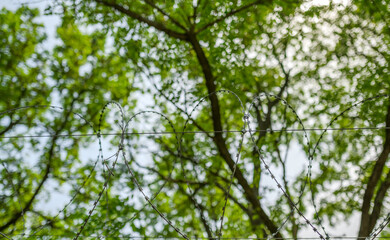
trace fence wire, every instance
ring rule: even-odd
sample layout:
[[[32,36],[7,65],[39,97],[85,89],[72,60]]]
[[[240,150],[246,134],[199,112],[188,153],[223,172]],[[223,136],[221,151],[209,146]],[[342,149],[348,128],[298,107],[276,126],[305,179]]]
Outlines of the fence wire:
[[[347,236],[332,236],[327,233],[314,198],[311,175],[312,163],[320,142],[326,132],[333,131],[389,130],[390,127],[379,127],[375,126],[363,127],[337,128],[332,126],[338,118],[359,105],[389,97],[388,95],[380,95],[360,101],[347,108],[330,121],[326,128],[306,128],[294,108],[283,99],[271,94],[263,94],[255,98],[247,110],[241,100],[233,91],[221,90],[212,94],[229,94],[240,103],[242,109],[243,126],[241,130],[205,131],[189,131],[185,129],[191,124],[190,119],[202,102],[206,101],[211,94],[204,97],[200,99],[190,113],[181,131],[177,131],[174,125],[165,115],[155,111],[142,111],[131,116],[129,120],[125,120],[125,114],[120,104],[113,102],[106,103],[101,112],[97,129],[79,113],[73,113],[90,126],[94,133],[78,134],[48,134],[26,135],[0,136],[1,139],[35,138],[51,138],[90,137],[97,136],[99,144],[99,153],[91,171],[63,209],[59,211],[55,217],[28,234],[8,234],[0,232],[3,238],[12,239],[12,236],[31,237],[65,237],[69,235],[39,234],[41,230],[51,224],[66,209],[85,186],[95,170],[98,162],[102,163],[105,178],[103,186],[100,190],[97,197],[93,202],[90,209],[85,215],[82,223],[72,237],[74,240],[87,237],[82,234],[84,229],[89,223],[94,212],[102,197],[107,191],[111,177],[114,176],[119,157],[123,158],[124,162],[134,184],[145,200],[162,219],[167,224],[177,232],[183,239],[288,239],[359,239],[359,237]],[[168,180],[166,180],[162,186],[155,195],[149,196],[143,189],[137,179],[136,174],[130,165],[131,161],[125,153],[124,143],[127,136],[132,135],[165,135],[172,134],[176,136],[178,157],[181,166],[188,193],[197,210],[201,213],[202,220],[206,229],[212,228],[203,214],[204,210],[196,197],[196,192],[192,190],[183,162],[182,147],[184,134],[220,134],[222,133],[241,133],[241,139],[235,155],[232,159],[231,172],[227,186],[223,191],[225,195],[222,206],[222,212],[216,232],[216,236],[207,238],[187,235],[183,229],[179,229],[158,207],[153,201],[160,192]],[[224,219],[231,189],[236,175],[235,175],[241,156],[242,147],[244,140],[248,135],[258,154],[259,159],[290,205],[291,211],[276,230],[266,238],[228,238],[223,236]],[[301,187],[298,194],[298,200],[293,200],[285,188],[278,180],[263,156],[262,151],[258,148],[253,134],[261,132],[273,133],[278,132],[303,132],[307,146],[308,164],[306,178]],[[277,98],[293,113],[300,124],[300,128],[288,128],[259,130],[250,128],[251,117],[249,112],[263,96]],[[173,131],[128,132],[129,126],[134,119],[145,114],[154,114],[168,122]],[[277,236],[295,211],[305,223],[317,236],[308,238],[281,238]],[[121,132],[102,133],[102,127],[106,113],[111,107],[116,108],[120,115],[119,124]],[[315,214],[315,219],[310,219],[299,207],[308,181],[309,189],[312,194],[312,203]],[[118,136],[120,139],[116,153],[108,158],[104,157],[102,142],[103,136]],[[364,238],[368,240],[376,238],[386,239],[390,237],[380,237],[379,235],[390,221],[390,212],[382,220],[373,230],[369,236]],[[142,237],[127,235],[112,235],[111,232],[93,237],[101,239],[117,238],[140,239],[150,238],[155,239],[178,239],[176,238],[156,237],[146,236]],[[28,106],[8,110],[0,113],[0,117],[15,111],[21,111],[33,108],[46,108],[63,112],[64,108],[53,106]],[[321,133],[314,145],[311,144],[307,133],[311,131],[317,131]],[[26,230],[24,212],[29,210],[22,208],[20,198],[19,203],[23,220],[23,229]],[[1,164],[10,178],[12,178],[6,164],[3,160]],[[16,188],[13,184],[13,179],[9,179],[14,192]],[[172,168],[167,176],[169,180],[172,172]],[[109,159],[113,160],[109,167]],[[321,233],[318,227],[322,229]]]

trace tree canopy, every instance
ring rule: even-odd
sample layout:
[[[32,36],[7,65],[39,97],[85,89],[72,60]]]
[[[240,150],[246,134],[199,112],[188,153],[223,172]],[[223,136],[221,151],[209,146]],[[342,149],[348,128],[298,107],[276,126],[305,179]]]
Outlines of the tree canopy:
[[[44,14],[26,4],[14,11],[3,8],[0,12],[0,147],[1,152],[0,181],[0,235],[6,239],[78,239],[146,237],[177,238],[298,238],[308,236],[324,239],[335,237],[335,228],[352,220],[359,224],[344,232],[349,236],[360,238],[388,237],[390,217],[390,166],[388,161],[390,152],[390,1],[332,1],[322,5],[315,1],[243,0],[237,1],[173,0],[57,0],[48,4]],[[54,47],[49,47],[44,24],[37,19],[41,14],[56,15],[62,20],[57,28]]]

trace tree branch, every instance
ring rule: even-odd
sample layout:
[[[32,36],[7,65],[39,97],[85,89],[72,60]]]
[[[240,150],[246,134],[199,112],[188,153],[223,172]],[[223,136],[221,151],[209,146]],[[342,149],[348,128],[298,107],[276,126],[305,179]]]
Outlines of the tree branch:
[[[265,3],[263,0],[258,0],[251,3],[240,7],[234,10],[232,10],[224,15],[205,25],[196,31],[195,34],[197,34],[218,23],[240,12],[253,6],[258,4]]]
[[[227,194],[229,199],[230,199],[236,204],[248,215],[250,215],[250,213],[247,207],[246,207],[241,203],[234,197],[229,193],[225,190],[227,189],[225,188],[217,182],[215,183],[217,187],[221,189],[224,193],[225,194]]]
[[[386,193],[390,186],[390,172],[389,172],[386,177],[386,180],[381,184],[379,189],[376,195],[374,202],[374,206],[371,214],[369,220],[369,227],[368,232],[371,232],[374,228],[379,218],[383,205],[383,201],[386,195]]]
[[[173,104],[176,109],[185,114],[191,121],[193,125],[201,131],[208,137],[211,139],[213,138],[208,131],[205,130],[194,118],[190,117],[189,113],[183,109],[175,103],[161,90],[158,87],[155,83],[152,83],[155,88],[160,94],[162,96],[168,101]],[[151,77],[152,77],[149,73],[148,75]]]
[[[250,186],[241,170],[236,165],[236,170],[235,167],[235,163],[231,155],[228,150],[225,139],[223,137],[222,133],[223,127],[222,127],[220,111],[219,101],[217,95],[215,94],[216,90],[216,84],[211,70],[211,66],[195,34],[188,34],[189,41],[193,47],[200,65],[202,69],[205,79],[206,86],[209,94],[209,98],[211,103],[211,112],[215,134],[213,139],[218,149],[219,154],[225,161],[229,167],[232,172],[235,170],[234,175],[238,182],[244,190],[244,194],[246,198],[252,205],[259,217],[267,228],[272,232],[277,232],[277,227],[268,216],[265,212],[261,206],[257,195]],[[283,238],[279,231],[275,236],[279,238]]]
[[[196,207],[199,211],[199,213],[201,216],[200,218],[203,225],[206,231],[208,238],[209,239],[213,239],[213,236],[212,231],[209,226],[205,218],[204,213],[206,210],[206,209],[203,205],[196,202],[195,201],[194,196],[190,196],[183,188],[179,186],[179,188],[183,194],[185,194],[194,205],[194,206],[198,206]],[[196,191],[195,191],[193,192],[198,192]]]
[[[167,28],[159,22],[155,22],[117,4],[108,2],[104,0],[95,0],[96,2],[112,8],[130,17],[157,29],[165,33],[171,37],[189,42],[192,46],[204,74],[206,86],[208,91],[211,104],[211,112],[215,134],[213,139],[218,149],[219,153],[228,165],[232,172],[235,167],[235,163],[230,154],[222,134],[222,126],[219,102],[218,98],[215,94],[217,87],[214,81],[215,79],[212,73],[211,66],[198,40],[197,40],[195,31],[184,34],[177,32]],[[277,228],[265,212],[261,206],[257,195],[250,187],[241,170],[237,168],[235,172],[235,177],[244,190],[244,194],[249,202],[252,204],[257,214],[269,231],[276,232]],[[219,22],[241,11],[261,2],[262,1],[258,0],[248,5],[239,8],[228,13],[222,17],[206,25],[197,32],[198,33]],[[283,238],[281,234],[277,232],[276,237]]]
[[[0,232],[4,231],[6,229],[10,226],[14,224],[22,217],[24,212],[29,211],[32,205],[32,204],[37,196],[40,192],[42,188],[42,187],[48,178],[51,170],[51,166],[53,155],[54,155],[55,139],[57,139],[56,135],[54,138],[53,136],[53,141],[49,150],[48,162],[46,165],[45,172],[44,170],[44,175],[34,193],[23,208],[23,209],[14,213],[12,218],[6,223],[4,225],[0,226]]]
[[[386,133],[385,140],[382,151],[377,160],[368,182],[365,191],[363,198],[363,201],[361,209],[362,214],[361,215],[361,223],[359,231],[359,237],[366,237],[370,234],[369,228],[370,230],[370,213],[371,201],[373,197],[376,187],[381,176],[387,159],[390,153],[390,129],[386,129]],[[386,127],[390,128],[390,103],[387,110],[386,123]]]
[[[153,168],[139,165],[136,161],[136,165],[141,168],[148,170],[155,173],[162,179],[168,182],[178,184],[184,184],[195,185],[204,186],[209,184],[206,182],[200,182],[192,181],[185,179],[174,178],[165,176],[159,171]]]
[[[0,136],[3,135],[10,130],[16,125],[20,123],[22,120],[22,118],[18,118],[16,121],[12,121],[12,117],[11,116],[11,121],[8,126],[3,129],[0,133]]]
[[[165,33],[169,36],[174,38],[183,40],[187,40],[187,35],[182,33],[177,32],[173,30],[169,29],[164,25],[159,22],[154,21],[147,18],[135,12],[125,8],[124,6],[111,2],[110,2],[103,0],[95,0],[96,2],[108,7],[112,8],[130,17],[148,25],[155,28],[160,31],[164,32]]]
[[[24,207],[24,208],[14,214],[12,218],[6,223],[4,225],[0,226],[0,232],[1,232],[6,229],[10,226],[14,224],[23,216],[24,212],[29,211],[35,199],[40,192],[42,188],[42,187],[49,177],[52,167],[52,162],[54,155],[54,149],[59,136],[58,135],[65,127],[73,110],[74,106],[75,103],[84,91],[81,91],[79,95],[71,101],[69,108],[69,109],[66,113],[65,111],[65,116],[63,117],[63,121],[62,123],[55,132],[53,137],[51,143],[48,154],[48,158],[45,170],[43,176],[43,177],[40,182],[34,193],[30,199]]]
[[[186,32],[187,32],[187,29],[181,24],[176,20],[168,14],[162,9],[159,7],[153,2],[149,0],[144,0],[145,4],[146,3],[157,10],[158,11],[169,19],[177,26]]]

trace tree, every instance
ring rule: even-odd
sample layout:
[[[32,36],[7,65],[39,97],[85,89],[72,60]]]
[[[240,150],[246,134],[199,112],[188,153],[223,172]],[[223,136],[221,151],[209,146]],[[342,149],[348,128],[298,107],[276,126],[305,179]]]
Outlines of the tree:
[[[319,238],[329,237],[328,226],[361,215],[359,237],[374,237],[382,231],[382,222],[387,224],[388,192],[390,185],[387,162],[390,151],[390,129],[375,129],[390,126],[389,95],[389,54],[388,3],[381,1],[370,2],[360,1],[344,4],[314,5],[310,2],[292,1],[133,1],[105,0],[71,1],[65,0],[57,2],[46,10],[63,18],[57,34],[61,42],[53,50],[43,51],[44,37],[40,26],[33,21],[38,12],[24,7],[13,13],[4,9],[1,14],[4,29],[13,27],[15,34],[2,34],[2,91],[11,95],[2,95],[4,135],[48,132],[51,137],[45,140],[2,137],[2,148],[7,157],[2,162],[2,186],[5,205],[1,209],[0,230],[5,237],[23,233],[77,237],[96,236],[117,237],[126,233],[144,236],[185,237],[292,237],[296,240],[303,232],[312,230]],[[65,193],[71,201],[58,214],[38,209],[43,192],[53,188],[71,188]],[[134,114],[139,107],[132,93],[150,97],[148,104],[155,108],[130,118],[114,103],[103,105],[108,101],[117,101]],[[96,159],[89,164],[83,160],[83,149],[97,142],[99,147]],[[313,128],[376,128],[364,130],[320,132],[303,130],[311,122]],[[306,168],[299,169],[291,151],[306,152]],[[43,107],[6,111],[27,105],[60,104],[62,109]],[[105,133],[141,132],[156,131],[161,133],[152,135],[126,134],[103,137]],[[27,164],[25,151],[35,151],[36,167]],[[66,135],[93,133],[99,138],[73,138]],[[20,57],[16,51],[22,42],[26,49]],[[8,98],[20,99],[9,103]]]

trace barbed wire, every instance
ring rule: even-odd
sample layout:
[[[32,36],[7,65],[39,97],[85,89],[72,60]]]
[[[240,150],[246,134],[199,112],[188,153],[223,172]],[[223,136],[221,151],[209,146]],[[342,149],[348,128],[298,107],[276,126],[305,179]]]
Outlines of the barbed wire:
[[[319,240],[319,237],[299,237],[295,238],[293,237],[275,238],[277,237],[272,238],[268,238],[246,237],[222,237],[219,239],[226,240],[270,240],[268,239],[275,240]],[[173,237],[151,236],[143,236],[121,235],[112,235],[102,238],[105,239],[111,238],[136,239],[181,239],[181,237]],[[67,234],[35,234],[31,235],[25,234],[10,234],[7,236],[13,236],[36,237],[70,237],[73,235]],[[367,237],[349,236],[333,236],[328,239],[364,239]],[[195,236],[188,236],[192,239],[197,239],[214,240],[217,238],[213,237],[209,238],[210,237],[202,237],[194,235]],[[98,238],[102,239],[100,235],[95,234],[87,235],[81,235],[82,237],[93,238]],[[390,237],[383,236],[379,236],[375,239],[390,239]]]
[[[130,135],[152,135],[175,134],[177,147],[178,160],[180,161],[182,173],[186,183],[189,194],[204,223],[207,229],[212,229],[205,217],[188,180],[183,160],[182,149],[183,138],[185,134],[216,133],[240,133],[236,155],[232,159],[231,173],[226,187],[223,191],[224,195],[222,211],[216,231],[217,237],[197,238],[202,239],[291,239],[276,237],[295,211],[318,236],[317,238],[297,238],[301,239],[316,239],[349,238],[344,236],[340,237],[331,237],[327,232],[318,213],[318,209],[315,202],[312,186],[311,175],[312,163],[319,144],[326,132],[331,131],[385,130],[390,129],[390,127],[362,127],[340,128],[331,128],[332,124],[340,117],[358,105],[384,97],[388,98],[388,95],[380,95],[359,101],[347,108],[330,121],[326,128],[306,128],[294,108],[283,99],[278,96],[264,93],[255,98],[247,110],[237,94],[228,90],[221,90],[205,96],[198,100],[189,114],[181,131],[176,131],[174,124],[164,115],[153,110],[138,112],[125,121],[125,114],[120,104],[113,102],[107,103],[101,111],[97,131],[93,124],[80,114],[72,112],[92,128],[94,133],[78,134],[51,134],[0,136],[1,139],[60,137],[86,137],[97,136],[99,143],[99,153],[92,169],[70,200],[52,219],[28,234],[22,236],[39,236],[36,234],[55,220],[72,202],[91,176],[96,167],[97,162],[102,161],[104,181],[102,187],[98,193],[96,198],[92,203],[92,207],[86,215],[73,239],[77,240],[82,234],[83,230],[88,223],[104,193],[108,191],[108,181],[114,176],[116,164],[121,156],[134,184],[149,206],[171,227],[183,238],[190,239],[188,235],[174,224],[165,214],[161,212],[153,201],[162,190],[172,174],[173,167],[169,171],[168,176],[156,193],[150,196],[145,193],[125,153],[124,144],[126,137]],[[225,212],[229,198],[229,193],[234,181],[234,176],[238,166],[245,136],[249,132],[252,144],[266,170],[291,206],[291,211],[279,227],[266,238],[223,238],[222,234]],[[270,166],[264,159],[262,150],[257,145],[254,136],[255,132],[303,132],[307,147],[308,163],[306,177],[302,184],[298,194],[298,200],[294,202],[291,195],[287,193],[286,186],[282,186],[277,179],[275,174],[271,171]],[[213,94],[229,94],[239,101],[242,109],[243,121],[243,128],[239,130],[205,131],[185,131],[191,121],[192,115],[202,103]],[[260,98],[265,96],[267,100],[271,97],[276,99],[294,114],[301,128],[289,128],[258,130],[252,130],[250,126],[250,110],[255,107],[256,100],[261,102]],[[156,114],[167,121],[173,131],[128,132],[130,122],[137,117],[144,114]],[[315,211],[315,217],[325,236],[320,233],[315,226],[298,207],[308,181],[312,195],[311,201]],[[101,128],[103,124],[104,115],[110,106],[115,106],[120,113],[120,132],[102,133]],[[117,152],[108,158],[103,157],[102,136],[120,136]],[[0,112],[0,116],[14,111],[25,110],[33,108],[47,108],[53,110],[66,111],[62,107],[42,105],[21,107]],[[390,212],[373,231],[365,239],[381,238],[377,236],[390,221]],[[307,131],[322,131],[312,149]],[[114,236],[109,231],[105,234],[97,236],[100,238],[108,238]],[[12,177],[6,166],[2,160],[2,165],[5,169],[7,177]],[[19,206],[22,210],[22,217],[25,217],[20,201],[20,196],[16,195],[19,201]],[[8,239],[12,234],[7,235],[1,232],[2,236]],[[114,157],[110,168],[108,161]],[[153,238],[170,239],[163,237],[147,237]],[[106,206],[108,210],[109,203],[107,198]],[[25,231],[24,218],[23,220],[23,231]],[[43,236],[56,236],[48,234]],[[131,235],[125,238],[132,238]]]
[[[265,132],[269,133],[282,132],[301,132],[308,131],[306,132],[315,131],[352,131],[375,130],[389,130],[390,127],[352,127],[350,128],[308,128],[304,129],[292,128],[281,129],[253,130],[247,130],[252,133]],[[241,133],[243,130],[223,130],[221,131],[179,131],[175,132],[165,131],[143,132],[136,132],[114,133],[101,133],[100,136],[121,136],[123,133],[125,136],[130,135],[159,135],[182,134],[201,134],[224,133]],[[1,136],[0,135],[0,139],[25,138],[44,138],[59,137],[63,138],[68,137],[92,137],[98,135],[95,133],[87,133],[85,134],[56,134],[28,135]]]
[[[268,239],[275,240],[316,240],[321,239],[318,237],[301,237],[293,238],[295,237],[273,238],[267,238],[247,237],[222,237],[219,239],[226,240],[268,240]],[[109,238],[113,238],[136,239],[181,239],[181,237],[173,237],[151,236],[142,236],[122,235],[109,235],[105,239]],[[73,235],[67,234],[36,234],[32,235],[24,234],[10,234],[7,236],[13,236],[36,237],[70,237]],[[333,236],[329,239],[365,239],[365,237],[351,236]],[[194,239],[203,239],[207,240],[209,239],[214,240],[217,238],[213,237],[209,238],[210,237],[202,237],[194,235],[195,236],[188,236]],[[93,238],[97,238],[102,237],[96,234],[92,234],[87,236],[85,234],[80,236]],[[383,236],[379,236],[375,239],[390,239],[390,237]]]

